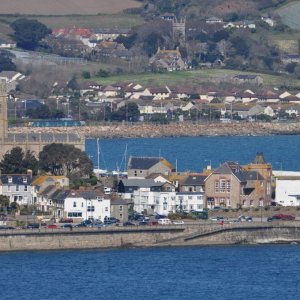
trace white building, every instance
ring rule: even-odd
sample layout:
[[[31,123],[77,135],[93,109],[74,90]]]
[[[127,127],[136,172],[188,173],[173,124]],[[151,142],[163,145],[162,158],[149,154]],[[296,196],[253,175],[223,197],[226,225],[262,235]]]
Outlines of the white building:
[[[175,205],[175,211],[177,211],[182,210],[186,212],[195,211],[202,211],[204,207],[204,193],[202,192],[178,192],[177,194],[176,192]]]
[[[64,213],[65,217],[72,218],[76,220],[76,218],[83,219],[98,219],[103,221],[105,217],[110,217],[110,199],[109,199],[102,195],[98,194],[94,191],[71,191],[64,201]]]
[[[33,205],[36,203],[37,197],[36,191],[34,186],[31,186],[32,178],[32,174],[12,174],[6,175],[4,174],[0,176],[1,194],[9,198],[10,203],[15,202],[19,205]]]
[[[148,214],[157,214],[168,215],[168,213],[174,211],[175,207],[175,199],[176,193],[174,192],[152,191],[148,188],[141,188],[138,190],[134,191],[133,196],[134,210],[140,213],[145,212]]]
[[[299,206],[300,204],[300,172],[284,171],[273,171],[275,182],[276,187],[275,192],[275,202],[283,206]]]

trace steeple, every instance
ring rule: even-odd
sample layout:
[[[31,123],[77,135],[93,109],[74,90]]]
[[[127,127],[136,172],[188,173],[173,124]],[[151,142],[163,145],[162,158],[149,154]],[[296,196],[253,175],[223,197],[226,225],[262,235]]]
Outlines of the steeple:
[[[253,162],[251,163],[256,164],[267,164],[267,163],[264,157],[263,152],[257,152],[256,156]]]
[[[7,138],[7,128],[8,124],[7,117],[7,95],[6,86],[5,82],[1,81],[0,82],[0,141],[3,141],[6,136]]]

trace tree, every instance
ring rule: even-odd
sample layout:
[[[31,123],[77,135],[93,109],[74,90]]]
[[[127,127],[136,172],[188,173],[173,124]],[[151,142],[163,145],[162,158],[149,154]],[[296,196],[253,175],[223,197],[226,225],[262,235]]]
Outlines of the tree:
[[[249,48],[250,48],[245,39],[241,37],[237,36],[232,38],[231,37],[230,43],[231,41],[232,45],[235,49],[237,54],[246,57],[248,57],[249,53]]]
[[[29,118],[38,119],[50,119],[51,117],[51,112],[48,106],[44,104],[41,105],[35,109],[28,109],[26,110],[26,114]]]
[[[124,184],[122,180],[120,180],[118,184],[118,193],[125,193],[125,188]]]
[[[119,109],[119,110],[111,114],[111,120],[118,121],[137,121],[140,115],[139,109],[137,104],[132,102],[129,102],[124,106]]]
[[[91,77],[91,75],[89,71],[82,71],[82,77],[85,79],[90,79]]]
[[[16,66],[13,62],[12,60],[14,56],[14,55],[9,52],[5,50],[1,50],[0,53],[0,71],[14,71],[16,70]]]
[[[42,153],[40,151],[39,157],[40,163],[40,167],[43,171],[51,173],[53,175],[62,175],[74,178],[91,176],[93,173],[93,163],[89,158],[86,153],[76,148],[72,145],[67,145],[55,143],[44,146]]]
[[[10,202],[8,197],[3,195],[0,195],[0,202],[1,210],[5,212],[6,214],[7,210],[7,206],[8,207]]]
[[[297,63],[295,62],[290,62],[292,63],[287,64],[285,68],[285,70],[289,73],[294,73],[297,66]]]
[[[2,172],[2,173],[9,174],[24,174],[26,173],[28,169],[32,170],[33,174],[36,175],[38,171],[38,162],[32,152],[28,151],[25,154],[23,151],[20,147],[15,147],[9,152],[5,154],[3,159],[0,164],[0,168]]]
[[[11,24],[12,29],[14,30],[13,37],[16,41],[17,42],[17,46],[27,50],[35,50],[37,47],[40,41],[46,36],[51,33],[51,30],[45,25],[36,20],[32,20],[24,18],[20,18],[22,19],[18,19],[12,23]]]

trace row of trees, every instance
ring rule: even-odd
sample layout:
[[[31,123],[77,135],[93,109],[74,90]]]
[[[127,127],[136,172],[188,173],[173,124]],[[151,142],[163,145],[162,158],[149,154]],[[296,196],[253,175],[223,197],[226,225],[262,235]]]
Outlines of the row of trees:
[[[4,155],[3,159],[0,163],[1,172],[5,174],[22,174],[26,173],[28,169],[32,170],[34,176],[40,173],[45,173],[58,176],[61,175],[70,177],[71,179],[92,176],[93,172],[93,164],[87,154],[79,149],[76,148],[72,145],[67,145],[56,143],[45,145],[37,160],[33,152],[28,151],[24,152],[20,147],[16,147]]]

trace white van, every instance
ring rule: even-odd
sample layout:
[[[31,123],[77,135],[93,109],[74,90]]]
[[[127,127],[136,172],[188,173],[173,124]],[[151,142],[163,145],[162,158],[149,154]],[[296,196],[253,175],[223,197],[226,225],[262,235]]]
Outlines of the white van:
[[[159,225],[167,225],[172,224],[171,220],[167,218],[161,218],[163,219],[159,219],[158,222]]]

